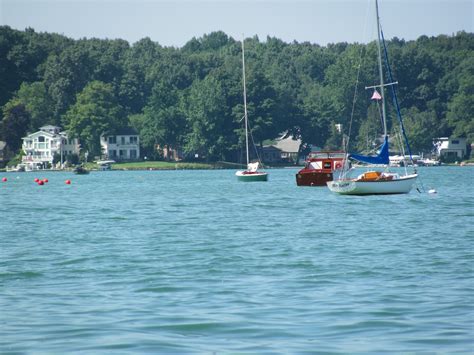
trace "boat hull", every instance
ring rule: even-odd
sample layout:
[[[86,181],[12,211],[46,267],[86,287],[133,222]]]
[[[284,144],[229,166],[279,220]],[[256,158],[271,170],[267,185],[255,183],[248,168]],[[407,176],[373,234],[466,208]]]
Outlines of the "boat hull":
[[[297,186],[326,186],[327,182],[333,180],[333,176],[332,172],[319,172],[308,170],[310,171],[301,171],[296,174],[296,180]]]
[[[330,190],[336,193],[344,195],[362,195],[405,194],[411,191],[416,181],[417,174],[412,174],[392,180],[368,181],[346,180],[342,180],[327,182],[327,185]]]
[[[252,182],[267,181],[268,179],[268,174],[265,172],[258,172],[250,173],[242,171],[238,171],[236,174],[238,181],[247,182]]]

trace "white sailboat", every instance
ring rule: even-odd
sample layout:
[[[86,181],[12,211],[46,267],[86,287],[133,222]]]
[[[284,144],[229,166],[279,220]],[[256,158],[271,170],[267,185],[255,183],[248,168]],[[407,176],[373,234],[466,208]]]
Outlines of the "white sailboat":
[[[349,154],[347,158],[365,163],[381,165],[386,168],[382,171],[378,171],[374,170],[363,173],[354,178],[349,178],[349,172],[344,170],[338,178],[326,183],[330,190],[338,194],[355,195],[394,194],[410,193],[417,179],[417,173],[408,174],[407,169],[405,164],[405,174],[394,173],[389,171],[389,143],[387,131],[385,100],[384,88],[387,86],[392,86],[398,83],[393,81],[389,64],[386,57],[387,68],[390,75],[390,83],[384,85],[384,79],[382,63],[382,43],[384,46],[384,54],[387,55],[379,18],[378,0],[375,0],[378,39],[377,43],[378,51],[378,64],[380,80],[380,84],[365,88],[368,89],[374,88],[374,92],[372,99],[382,104],[382,118],[384,134],[384,142],[379,151],[377,156],[367,156],[356,154]],[[395,91],[392,87],[392,91],[402,132],[405,138],[408,150],[411,156],[409,145],[405,134]],[[379,89],[380,93],[376,90]]]
[[[246,96],[246,86],[245,65],[245,61],[244,38],[242,41],[242,59],[243,81],[243,88],[244,110],[244,115],[246,146],[246,155],[247,169],[242,171],[237,171],[236,175],[239,181],[249,182],[260,181],[268,181],[268,173],[258,170],[260,163],[258,162],[250,163],[249,154],[249,139],[248,135],[249,131],[248,124],[247,101]]]

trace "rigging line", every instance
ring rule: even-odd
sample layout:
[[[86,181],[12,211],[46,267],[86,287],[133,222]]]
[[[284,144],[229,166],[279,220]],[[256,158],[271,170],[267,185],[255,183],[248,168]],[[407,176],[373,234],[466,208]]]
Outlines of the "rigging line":
[[[406,133],[402,118],[400,109],[397,95],[394,86],[391,86],[392,94],[397,113],[397,117],[399,121],[401,129],[407,148],[413,168],[414,172],[417,173],[411,150]],[[384,54],[387,66],[389,77],[392,82],[394,82],[390,64],[388,58],[388,53],[386,45],[382,28],[380,28],[381,38],[382,36],[382,42],[384,50]],[[423,192],[426,192],[424,185],[420,176],[418,176],[418,180],[422,188]],[[418,188],[416,189],[420,192]]]
[[[402,133],[405,139],[405,143],[406,143],[411,162],[414,166],[414,163],[411,150],[405,130],[401,114],[397,95],[394,86],[391,86],[393,100],[396,108],[397,114],[401,128]],[[380,28],[380,30],[384,52],[385,59],[390,80],[390,81],[394,82],[390,64],[388,58],[388,53],[387,49],[382,28]]]
[[[383,115],[381,107],[381,105],[377,100],[377,105],[380,121],[382,127],[383,129]]]
[[[257,159],[259,163],[262,167],[263,169],[263,164],[258,153],[258,150],[254,140],[251,127],[249,122],[247,122],[247,123],[249,130],[250,136],[252,143],[252,145],[254,148],[255,153],[257,157]],[[263,154],[263,151],[262,152]]]
[[[361,46],[359,52],[359,62],[357,70],[356,78],[356,82],[354,90],[354,94],[352,104],[348,133],[347,139],[343,148],[345,154],[344,156],[342,173],[341,174],[341,178],[345,178],[350,169],[345,168],[350,164],[346,164],[348,159],[348,153],[352,128],[353,119],[355,110],[355,106],[357,101],[358,87],[361,69],[362,61],[362,56],[364,48],[365,47]],[[366,17],[364,23],[364,37],[368,36],[367,35],[367,24],[369,16],[370,0],[368,0],[366,10]]]
[[[404,145],[402,139],[402,135],[400,131],[398,129],[396,132],[396,137],[398,146],[403,158],[403,164],[405,172],[405,175],[408,175],[407,167],[408,163],[407,159],[405,157],[406,154],[405,153]]]

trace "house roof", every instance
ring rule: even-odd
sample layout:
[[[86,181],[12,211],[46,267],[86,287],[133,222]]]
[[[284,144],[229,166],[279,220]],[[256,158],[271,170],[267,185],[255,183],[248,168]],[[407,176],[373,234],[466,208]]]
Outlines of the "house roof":
[[[31,134],[29,134],[25,137],[21,138],[24,139],[28,139],[33,138],[37,136],[48,136],[52,138],[52,137],[56,137],[58,135],[48,132],[49,131],[44,131],[40,130],[40,131],[35,132]]]
[[[127,135],[138,135],[138,132],[134,129],[131,127],[122,127],[124,128],[120,128],[114,131],[110,134],[107,135],[114,135],[118,136]]]
[[[60,130],[60,127],[51,125],[46,125],[41,127],[40,126],[40,130],[48,130],[46,131],[53,130]]]
[[[281,138],[276,141],[277,142],[273,146],[279,149],[284,152],[291,153],[298,153],[301,144],[301,140],[299,139],[293,139],[292,137],[289,137],[285,138]]]
[[[274,145],[267,145],[263,147],[263,150],[268,151],[272,151],[270,150],[281,152],[281,149],[278,148]]]

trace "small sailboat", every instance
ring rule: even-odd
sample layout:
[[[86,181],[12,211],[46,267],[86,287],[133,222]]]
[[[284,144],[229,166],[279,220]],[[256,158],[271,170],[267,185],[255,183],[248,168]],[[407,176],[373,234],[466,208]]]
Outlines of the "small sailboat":
[[[375,101],[382,106],[381,113],[384,135],[384,140],[377,156],[366,156],[358,154],[349,154],[348,158],[359,162],[371,164],[384,167],[384,171],[371,170],[363,173],[354,178],[349,178],[349,171],[343,170],[339,177],[326,183],[330,190],[338,194],[355,195],[396,194],[400,194],[409,193],[412,189],[416,182],[417,176],[416,169],[413,174],[408,174],[407,168],[405,163],[405,173],[401,174],[389,171],[389,143],[387,131],[385,100],[384,87],[391,86],[394,101],[400,125],[400,129],[403,134],[410,158],[413,165],[413,160],[408,142],[403,125],[397,98],[393,85],[397,84],[393,80],[387,56],[387,53],[380,24],[379,16],[378,1],[375,0],[378,39],[377,43],[378,53],[378,64],[380,84],[374,86],[366,87],[366,89],[375,89],[371,99]],[[382,43],[383,45],[387,68],[390,78],[390,83],[384,85],[384,79],[382,61]],[[376,90],[379,89],[380,93]]]
[[[246,155],[247,169],[243,171],[237,171],[236,175],[239,181],[249,182],[262,181],[268,181],[268,173],[258,170],[260,166],[260,162],[256,162],[250,163],[249,154],[249,135],[248,118],[247,107],[246,88],[245,65],[245,59],[244,40],[242,40],[242,59],[243,81],[244,114],[245,132],[246,151]]]

